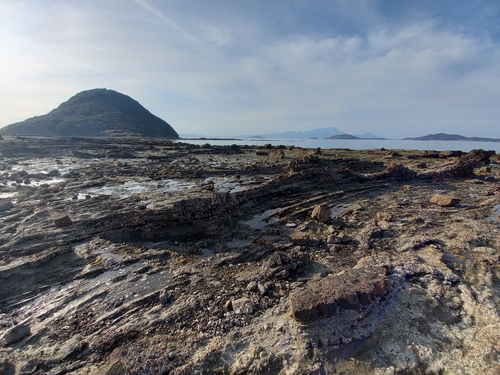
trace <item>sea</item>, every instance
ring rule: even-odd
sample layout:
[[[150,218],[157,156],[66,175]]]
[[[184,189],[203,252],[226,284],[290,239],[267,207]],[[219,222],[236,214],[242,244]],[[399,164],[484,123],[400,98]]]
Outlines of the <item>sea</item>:
[[[268,144],[275,146],[279,145],[301,147],[301,148],[342,149],[362,150],[373,149],[414,150],[430,150],[434,151],[457,150],[468,152],[474,149],[493,150],[500,154],[500,142],[449,141],[429,141],[407,140],[385,139],[384,140],[374,139],[339,140],[325,139],[276,139],[254,138],[210,138],[183,138],[178,141],[182,142],[200,145],[208,143],[212,145],[243,145],[262,146]]]

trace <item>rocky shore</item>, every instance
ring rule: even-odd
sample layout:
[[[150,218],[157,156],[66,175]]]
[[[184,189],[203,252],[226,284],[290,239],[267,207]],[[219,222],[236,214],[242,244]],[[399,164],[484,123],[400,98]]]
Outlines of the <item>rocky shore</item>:
[[[500,374],[500,161],[496,153],[477,149],[468,153],[394,150],[303,149],[298,147],[192,145],[155,139],[43,138],[5,136],[0,145],[0,374]]]

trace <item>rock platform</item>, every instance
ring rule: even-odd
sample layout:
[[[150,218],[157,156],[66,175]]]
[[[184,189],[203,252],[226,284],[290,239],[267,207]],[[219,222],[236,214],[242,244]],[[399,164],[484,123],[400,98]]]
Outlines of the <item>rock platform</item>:
[[[198,145],[161,139],[4,137],[0,145],[0,374],[71,374],[75,375],[124,374],[487,374],[499,371],[498,358],[500,319],[500,158],[490,151],[453,152],[394,150],[305,149],[293,146],[214,146],[203,140]]]

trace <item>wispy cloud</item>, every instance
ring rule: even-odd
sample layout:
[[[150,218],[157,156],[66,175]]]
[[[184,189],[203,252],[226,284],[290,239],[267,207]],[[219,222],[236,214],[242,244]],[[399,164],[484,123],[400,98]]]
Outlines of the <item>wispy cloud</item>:
[[[134,0],[136,3],[155,15],[160,19],[167,25],[178,33],[178,34],[191,41],[199,43],[201,41],[194,36],[182,28],[176,23],[169,18],[161,11],[155,7],[146,0]]]

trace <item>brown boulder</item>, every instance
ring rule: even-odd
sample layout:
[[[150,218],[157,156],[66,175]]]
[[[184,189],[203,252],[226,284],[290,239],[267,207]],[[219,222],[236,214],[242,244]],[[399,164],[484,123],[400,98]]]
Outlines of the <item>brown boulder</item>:
[[[312,219],[316,220],[320,222],[325,223],[329,221],[330,219],[330,212],[326,206],[322,205],[318,205],[314,207],[314,208],[311,215]]]
[[[460,200],[460,199],[453,196],[446,195],[440,194],[435,194],[431,197],[430,202],[436,204],[440,206],[455,206],[459,204]]]
[[[299,245],[304,245],[308,242],[309,238],[309,236],[307,233],[299,232],[295,232],[291,234],[290,235],[290,239],[292,243]]]
[[[347,272],[343,272],[333,276],[327,277],[309,285],[305,290],[298,291],[291,296],[291,304],[292,314],[295,319],[304,323],[313,321],[319,318],[328,318],[337,314],[340,308],[351,310],[359,310],[375,301],[377,298],[386,294],[390,291],[390,283],[387,273],[388,268],[382,267],[367,267],[365,268],[353,269]]]

